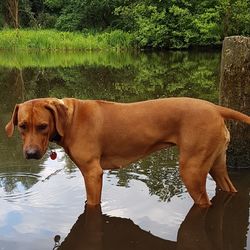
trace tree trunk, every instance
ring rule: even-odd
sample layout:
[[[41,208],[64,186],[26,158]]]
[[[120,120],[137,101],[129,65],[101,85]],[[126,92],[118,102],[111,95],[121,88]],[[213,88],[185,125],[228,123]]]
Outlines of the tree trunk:
[[[7,0],[7,8],[9,12],[9,15],[13,24],[14,28],[19,28],[19,0]]]
[[[223,43],[222,53],[220,87],[220,101],[221,105],[240,111],[250,116],[250,37],[234,36],[231,37],[226,37]],[[245,168],[250,167],[250,126],[239,121],[228,121],[227,125],[230,131],[231,137],[231,141],[228,150],[228,166],[235,168]]]

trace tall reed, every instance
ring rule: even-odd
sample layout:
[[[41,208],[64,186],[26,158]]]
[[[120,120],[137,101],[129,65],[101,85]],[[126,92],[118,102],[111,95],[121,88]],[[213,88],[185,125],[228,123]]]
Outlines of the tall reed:
[[[65,51],[76,50],[121,50],[128,49],[133,47],[132,40],[132,35],[128,33],[118,30],[107,32],[93,34],[89,33],[82,33],[62,32],[54,30],[32,30],[20,29],[16,30],[12,29],[4,29],[0,31],[0,49],[11,49],[13,50],[18,49],[29,50],[27,49],[40,50],[47,50],[54,51],[61,50]]]

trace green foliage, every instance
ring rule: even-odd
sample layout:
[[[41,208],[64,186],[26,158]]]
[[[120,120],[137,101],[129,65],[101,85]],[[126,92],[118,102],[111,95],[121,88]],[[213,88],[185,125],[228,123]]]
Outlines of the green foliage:
[[[148,1],[144,2],[138,1],[135,3],[117,8],[114,13],[120,17],[119,27],[129,31],[133,31],[135,39],[140,47],[156,47],[179,48],[187,48],[191,46],[198,46],[217,45],[221,43],[225,35],[250,35],[250,25],[249,21],[250,11],[250,0],[239,0],[235,2],[228,0],[196,1],[158,1]]]
[[[128,7],[117,8],[115,12],[116,14],[121,16],[123,20],[130,20],[131,24],[125,29],[132,29],[135,41],[141,47],[147,47],[145,46],[154,47],[160,47],[164,46],[166,40],[165,35],[167,32],[167,28],[164,22],[166,18],[166,14],[164,10],[162,11],[158,11],[156,6],[141,4],[134,4]]]
[[[45,0],[44,2],[45,6],[46,6],[52,10],[56,11],[57,10],[62,8],[66,2],[63,0]]]
[[[191,25],[193,27],[192,32],[193,30],[193,36],[191,40],[193,44],[197,43],[199,45],[207,45],[220,43],[221,39],[222,39],[220,26],[218,26],[219,21],[220,23],[220,18],[219,14],[215,9],[211,8],[212,9],[208,9],[206,13],[197,14],[193,19]]]
[[[103,34],[105,34],[103,38],[110,47],[115,48],[119,50],[119,48],[125,48],[129,49],[131,47],[132,41],[132,35],[128,33],[124,32],[120,30],[116,30],[109,32]],[[101,37],[100,38],[101,40]]]
[[[236,35],[240,33],[240,34],[248,36],[250,35],[250,1],[248,0],[237,0],[232,3],[232,7],[230,25],[231,23],[229,30],[229,35]]]
[[[0,49],[24,49],[45,50],[49,50],[53,51],[60,50],[68,51],[77,50],[103,50],[107,49],[114,50],[119,50],[126,49],[131,47],[132,37],[130,34],[118,30],[109,32],[99,33],[95,35],[93,34],[86,34],[67,32],[60,32],[53,30],[12,30],[7,29],[0,31]]]
[[[189,46],[190,42],[194,35],[194,33],[192,29],[192,15],[189,10],[188,8],[182,8],[175,5],[173,5],[169,8],[168,15],[168,26],[170,31],[169,38],[169,43],[171,48],[185,48]]]
[[[120,0],[70,0],[66,4],[62,6],[60,15],[55,26],[58,30],[71,31],[82,30],[87,28],[96,29],[103,29],[109,27],[115,18],[113,11],[123,2]]]
[[[172,48],[177,49],[184,48],[188,48],[192,46],[216,46],[221,44],[225,36],[234,35],[239,35],[250,36],[250,0],[199,0],[195,1],[179,0],[159,1],[147,0],[144,1],[140,0],[69,0],[19,0],[19,18],[21,27],[27,27],[48,29],[56,29],[61,31],[82,32],[86,33],[95,32],[111,31],[118,29],[112,36],[107,35],[107,39],[112,45],[117,39],[121,42],[124,32],[121,37],[121,30],[125,32],[133,42],[129,42],[130,46],[137,46],[141,48]],[[0,3],[0,27],[9,26],[10,28],[13,22],[6,6],[6,3],[11,0],[5,0]]]

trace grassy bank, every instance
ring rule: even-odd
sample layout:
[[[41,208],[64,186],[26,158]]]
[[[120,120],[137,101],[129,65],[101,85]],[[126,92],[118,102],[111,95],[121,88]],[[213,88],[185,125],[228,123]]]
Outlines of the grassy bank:
[[[59,50],[62,51],[76,50],[74,51],[85,50],[121,50],[128,49],[132,47],[132,36],[128,33],[118,30],[108,32],[93,34],[87,34],[67,32],[61,32],[54,30],[23,30],[5,29],[0,31],[0,49],[9,49],[13,50],[18,49],[27,50],[31,49],[44,50],[55,51]]]

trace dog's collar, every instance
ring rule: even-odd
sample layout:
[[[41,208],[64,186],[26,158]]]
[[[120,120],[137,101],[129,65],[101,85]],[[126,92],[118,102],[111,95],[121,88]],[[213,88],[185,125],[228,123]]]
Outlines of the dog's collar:
[[[59,142],[61,140],[61,136],[57,133],[55,133],[50,139],[51,142]]]

